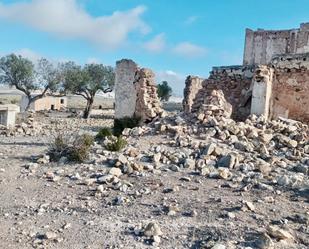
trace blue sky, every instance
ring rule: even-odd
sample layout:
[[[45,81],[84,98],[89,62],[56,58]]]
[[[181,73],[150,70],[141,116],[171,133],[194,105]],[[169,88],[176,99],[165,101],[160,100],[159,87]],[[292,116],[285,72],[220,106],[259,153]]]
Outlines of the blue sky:
[[[73,60],[79,63],[96,62],[115,66],[115,61],[124,58],[130,58],[136,61],[141,67],[149,67],[156,72],[158,81],[167,79],[172,86],[176,95],[181,95],[183,90],[185,76],[190,74],[206,77],[212,66],[242,64],[245,28],[284,29],[297,28],[301,22],[309,22],[309,0],[190,0],[63,0],[0,0],[0,55],[14,52],[35,59],[43,56],[55,61]]]

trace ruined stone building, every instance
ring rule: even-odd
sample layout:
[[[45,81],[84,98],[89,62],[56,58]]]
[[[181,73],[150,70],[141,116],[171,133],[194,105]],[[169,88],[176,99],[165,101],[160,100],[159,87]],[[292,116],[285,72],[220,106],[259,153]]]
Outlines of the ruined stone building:
[[[37,111],[50,110],[58,110],[65,109],[67,106],[67,97],[63,96],[62,97],[54,96],[46,96],[44,97],[35,101],[31,103],[29,110]],[[21,111],[25,111],[26,108],[28,103],[28,99],[27,96],[22,96],[21,103],[20,102]]]
[[[239,120],[243,120],[251,113],[271,118],[281,117],[290,118],[302,121],[309,122],[309,23],[305,23],[300,25],[299,29],[269,31],[260,29],[256,31],[246,30],[245,46],[244,51],[243,65],[233,66],[213,67],[209,77],[205,79],[192,76],[187,77],[184,95],[183,107],[186,112],[192,112],[196,113],[203,112],[203,105],[207,96],[210,96],[213,90],[222,90],[225,98],[232,106],[232,117]]]
[[[142,122],[147,122],[151,121],[155,118],[160,116],[163,114],[163,110],[161,107],[160,101],[157,95],[157,90],[155,82],[155,76],[153,72],[149,69],[143,68],[139,68],[137,64],[133,60],[124,59],[116,62],[116,66],[115,89],[115,118],[118,119],[126,117],[136,117],[141,118]]]

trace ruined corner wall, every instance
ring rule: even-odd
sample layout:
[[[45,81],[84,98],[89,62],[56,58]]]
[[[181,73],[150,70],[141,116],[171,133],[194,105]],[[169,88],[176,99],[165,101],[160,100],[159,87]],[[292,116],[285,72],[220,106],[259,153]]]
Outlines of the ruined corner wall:
[[[290,55],[285,55],[279,56],[273,59],[272,64],[275,70],[273,79],[272,88],[271,111],[273,119],[279,116],[293,119],[305,122],[309,122],[309,53],[306,54]]]
[[[210,74],[209,78],[203,81],[201,90],[199,90],[194,99],[194,102],[191,108],[192,112],[197,112],[203,104],[204,100],[206,96],[210,96],[213,90],[222,90],[225,98],[232,106],[232,118],[239,120],[243,120],[250,114],[251,94],[251,83],[254,71],[254,67],[248,66],[249,67],[237,66],[231,66],[229,67],[214,67]]]
[[[156,117],[161,115],[163,112],[160,101],[157,95],[157,88],[155,82],[155,75],[150,69],[142,68],[137,71],[135,77],[134,85],[136,93],[136,99],[135,116],[140,117],[142,121],[146,122],[150,121]]]
[[[201,89],[203,85],[202,84],[204,80],[205,79],[200,78],[196,76],[191,76],[191,75],[187,77],[185,81],[184,95],[183,104],[182,102],[184,112],[190,113],[192,109],[192,106],[194,102],[195,98],[197,94]]]
[[[273,56],[280,54],[292,54],[305,53],[309,52],[309,23],[302,23],[298,29],[282,30],[266,30],[258,29],[256,32],[250,29],[246,29],[245,43],[244,52],[243,64],[246,65],[263,64],[265,65],[271,62]]]
[[[144,68],[140,69],[134,61],[126,59],[122,59],[116,63],[115,92],[115,118],[118,119],[126,117],[131,117],[135,116],[141,118],[143,122],[148,122],[155,118],[163,113],[160,103],[160,101],[157,96],[157,90],[154,78],[156,77],[153,72],[149,69]]]

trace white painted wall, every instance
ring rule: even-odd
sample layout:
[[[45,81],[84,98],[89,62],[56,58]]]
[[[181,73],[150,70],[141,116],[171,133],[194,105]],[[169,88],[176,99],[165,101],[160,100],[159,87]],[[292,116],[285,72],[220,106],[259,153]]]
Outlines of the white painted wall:
[[[117,62],[116,65],[115,88],[115,118],[131,117],[134,115],[136,103],[136,90],[133,84],[138,67],[136,63],[131,60],[124,59]]]

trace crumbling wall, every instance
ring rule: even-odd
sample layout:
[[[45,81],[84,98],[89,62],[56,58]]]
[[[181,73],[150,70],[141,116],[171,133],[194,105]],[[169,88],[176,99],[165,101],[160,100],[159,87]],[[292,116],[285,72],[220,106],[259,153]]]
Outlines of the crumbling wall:
[[[280,54],[291,54],[304,53],[309,52],[309,23],[302,23],[299,29],[281,30],[268,30],[258,29],[256,32],[250,29],[246,29],[245,43],[243,64],[246,65],[263,64],[267,64],[271,62],[273,56]]]
[[[293,55],[282,55],[275,58],[272,62],[272,64],[275,69],[272,92],[272,105],[271,109],[272,115],[275,118],[279,116],[298,120],[306,122],[309,122],[309,53],[305,54]]]
[[[192,112],[197,112],[203,103],[206,96],[210,96],[213,90],[222,90],[226,100],[232,105],[232,118],[240,120],[244,119],[249,115],[250,111],[251,84],[254,68],[254,67],[232,66],[228,67],[214,67],[208,79],[204,80],[202,84],[202,88],[197,93],[193,104],[191,108]]]
[[[228,102],[226,100],[224,94],[222,90],[212,90],[209,95],[207,95],[203,101],[203,103],[200,107],[198,111],[198,118],[201,119],[207,118],[210,116],[212,116],[230,118],[232,113],[232,105]]]
[[[196,97],[196,96],[199,91],[203,87],[202,82],[203,84],[204,79],[200,78],[196,76],[188,76],[186,79],[185,83],[183,104],[183,108],[184,112],[190,113],[192,109],[192,106]]]
[[[272,31],[259,30],[255,31],[250,30],[246,30],[246,39],[243,66],[214,67],[208,79],[202,81],[202,87],[196,92],[191,90],[193,84],[190,78],[186,84],[184,106],[188,112],[198,113],[203,106],[205,98],[212,95],[213,90],[222,90],[226,100],[232,107],[232,118],[238,120],[243,120],[251,114],[262,115],[275,118],[279,116],[309,122],[309,23],[300,24],[300,29]]]
[[[148,122],[155,118],[163,113],[157,93],[156,85],[154,80],[155,76],[153,72],[149,69],[144,68],[140,69],[134,61],[126,59],[122,59],[116,63],[115,92],[115,118],[118,119],[126,117],[131,117],[135,116],[141,118],[141,121]]]
[[[155,82],[155,74],[149,69],[143,68],[136,71],[134,85],[136,93],[136,100],[135,113],[134,111],[135,116],[139,117],[145,122],[153,120],[156,116],[162,116],[163,110],[161,107],[160,101],[157,95],[157,88]]]

